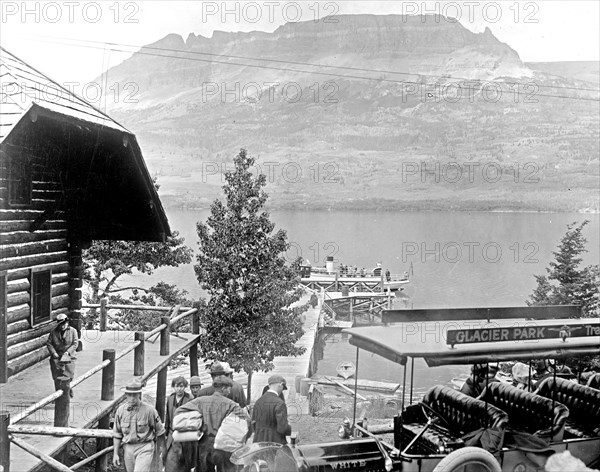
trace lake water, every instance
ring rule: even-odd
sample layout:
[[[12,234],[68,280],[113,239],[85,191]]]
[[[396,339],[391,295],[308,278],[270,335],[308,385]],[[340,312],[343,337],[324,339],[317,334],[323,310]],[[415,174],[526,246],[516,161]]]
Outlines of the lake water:
[[[460,213],[436,212],[312,211],[273,211],[272,218],[277,226],[286,229],[292,246],[288,254],[290,261],[297,255],[323,266],[326,256],[331,255],[340,263],[372,268],[379,261],[394,274],[411,271],[411,281],[405,290],[413,308],[524,306],[535,285],[534,273],[543,275],[569,223],[591,220],[583,233],[588,240],[588,252],[584,257],[584,264],[598,264],[600,259],[599,214],[511,213],[464,212]],[[318,373],[335,374],[335,368],[340,361],[354,360],[357,351],[339,334],[325,340],[324,358],[319,364]],[[358,377],[374,380],[399,381],[402,371],[401,367],[381,358],[362,353]],[[197,249],[196,222],[205,220],[210,211],[168,211],[171,228],[180,231],[190,247]],[[202,295],[191,265],[174,269],[169,268],[158,270],[152,278],[157,281],[162,279],[186,289],[194,298]],[[420,389],[436,383],[444,383],[458,371],[443,367],[432,369],[416,364],[415,383]]]

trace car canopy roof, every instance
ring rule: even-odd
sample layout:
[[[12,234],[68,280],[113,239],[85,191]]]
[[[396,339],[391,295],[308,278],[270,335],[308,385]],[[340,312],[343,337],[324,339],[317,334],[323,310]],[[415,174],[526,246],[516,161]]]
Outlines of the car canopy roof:
[[[600,351],[600,318],[586,318],[582,319],[553,319],[527,320],[523,319],[430,321],[402,323],[386,326],[377,326],[345,329],[341,332],[351,335],[349,343],[362,349],[379,355],[396,363],[405,364],[408,357],[425,359],[429,366],[478,363],[546,358],[560,358],[584,355],[597,355]]]

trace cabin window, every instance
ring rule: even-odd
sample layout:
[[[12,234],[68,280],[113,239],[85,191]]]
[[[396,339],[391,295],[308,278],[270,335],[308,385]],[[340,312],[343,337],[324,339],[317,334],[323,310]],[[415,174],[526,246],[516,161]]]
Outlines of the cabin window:
[[[41,322],[50,320],[51,308],[51,270],[35,271],[32,270],[31,275],[31,324],[33,326]]]
[[[21,156],[20,158],[10,157],[8,161],[8,204],[14,206],[22,206],[31,204],[31,184],[32,180],[31,171],[31,164],[29,159],[25,156]]]

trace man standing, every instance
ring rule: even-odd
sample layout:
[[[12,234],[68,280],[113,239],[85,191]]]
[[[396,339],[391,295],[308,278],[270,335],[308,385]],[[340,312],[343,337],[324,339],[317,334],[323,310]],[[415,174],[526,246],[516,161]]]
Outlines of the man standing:
[[[214,380],[216,377],[223,376],[229,377],[232,381],[232,386],[227,397],[235,401],[240,407],[244,408],[247,404],[247,403],[243,388],[240,384],[232,379],[233,371],[228,363],[216,361],[211,366],[211,376]],[[213,386],[208,386],[200,390],[198,396],[209,396],[213,394],[215,390],[214,390]]]
[[[71,398],[74,394],[70,388],[70,382],[73,380],[75,367],[74,362],[74,357],[78,344],[78,337],[76,329],[69,326],[67,315],[63,314],[59,314],[56,318],[58,325],[49,334],[46,344],[47,348],[51,355],[50,362],[51,373],[53,378],[56,390],[62,389],[69,392]]]
[[[203,395],[183,405],[176,411],[176,415],[186,411],[198,411],[203,414],[204,425],[206,429],[202,438],[198,443],[196,472],[213,472],[216,466],[219,472],[231,470],[232,465],[228,460],[228,453],[224,451],[215,451],[214,446],[215,436],[224,419],[231,413],[239,417],[240,421],[245,420],[245,414],[239,405],[228,397],[234,382],[228,376],[216,376],[213,381],[213,386],[214,393],[209,396]],[[187,469],[190,462],[190,456],[193,457],[193,451],[185,446],[183,450],[185,467]],[[168,463],[172,462],[169,457]]]
[[[200,377],[196,376],[192,376],[189,383],[191,392],[193,398],[197,398],[198,397],[201,390],[202,385]]]
[[[126,396],[126,402],[119,406],[115,414],[113,433],[113,465],[116,467],[120,466],[119,449],[123,443],[125,468],[127,472],[156,472],[161,469],[159,456],[166,453],[165,448],[165,429],[155,408],[141,400],[142,394],[142,385],[138,380],[133,380],[124,389]]]
[[[280,397],[283,391],[287,389],[286,382],[284,378],[278,375],[273,375],[268,380],[269,390],[258,399],[254,406],[252,414],[252,422],[254,429],[254,438],[253,442],[273,442],[282,444],[286,444],[286,436],[291,435],[291,427],[288,422],[287,415],[287,408],[285,402]]]
[[[191,400],[192,400],[192,396],[184,391],[188,384],[186,379],[182,376],[177,376],[172,381],[172,385],[173,393],[167,398],[165,421],[167,454],[163,455],[163,460],[166,460],[168,452],[172,447],[180,448],[180,444],[174,444],[172,436],[173,434],[173,422],[176,409]]]

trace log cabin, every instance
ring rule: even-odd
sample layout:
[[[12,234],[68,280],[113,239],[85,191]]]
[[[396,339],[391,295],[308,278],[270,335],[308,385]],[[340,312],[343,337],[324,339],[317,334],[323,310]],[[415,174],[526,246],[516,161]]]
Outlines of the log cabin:
[[[68,315],[72,326],[81,331],[82,269],[82,251],[94,240],[119,240],[164,241],[170,234],[168,221],[134,134],[92,105],[55,82],[0,46],[0,383],[5,383],[9,377],[45,359],[49,355],[44,344],[48,333],[56,326],[55,319],[60,312]]]

